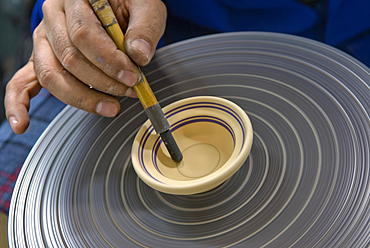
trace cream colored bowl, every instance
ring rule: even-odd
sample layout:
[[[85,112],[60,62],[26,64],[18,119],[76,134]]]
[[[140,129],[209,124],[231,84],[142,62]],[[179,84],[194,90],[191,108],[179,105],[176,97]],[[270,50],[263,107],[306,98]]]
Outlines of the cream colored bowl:
[[[251,123],[246,113],[239,106],[228,100],[218,97],[203,96],[188,98],[175,102],[162,109],[171,126],[172,133],[183,155],[183,160],[179,163],[175,163],[171,158],[159,135],[156,134],[149,120],[145,122],[137,134],[133,143],[131,155],[134,168],[138,176],[151,187],[162,192],[182,195],[193,194],[207,191],[216,187],[233,175],[243,164],[249,155],[253,138],[253,132]]]

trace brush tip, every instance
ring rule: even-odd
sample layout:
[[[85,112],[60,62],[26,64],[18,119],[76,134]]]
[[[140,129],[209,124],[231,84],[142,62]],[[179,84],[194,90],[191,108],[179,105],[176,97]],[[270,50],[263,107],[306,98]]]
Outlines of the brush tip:
[[[170,130],[168,130],[160,134],[161,137],[173,161],[177,163],[181,162],[183,156]]]

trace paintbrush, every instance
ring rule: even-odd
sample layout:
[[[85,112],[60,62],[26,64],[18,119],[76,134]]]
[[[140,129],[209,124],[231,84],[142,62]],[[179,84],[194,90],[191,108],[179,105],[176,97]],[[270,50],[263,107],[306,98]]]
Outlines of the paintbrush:
[[[182,159],[182,154],[170,130],[170,126],[153,92],[140,68],[138,66],[140,73],[140,78],[138,83],[133,87],[143,107],[157,134],[159,134],[171,157],[176,162],[180,162]],[[122,52],[126,53],[124,43],[124,35],[120,27],[108,0],[88,0],[98,18],[109,35],[113,40],[117,46]]]

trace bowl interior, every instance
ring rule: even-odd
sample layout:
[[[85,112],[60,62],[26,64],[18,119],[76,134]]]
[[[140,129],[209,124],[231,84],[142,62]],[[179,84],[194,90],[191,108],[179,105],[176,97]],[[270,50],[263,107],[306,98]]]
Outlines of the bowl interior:
[[[166,148],[159,138],[155,136],[154,147],[154,153],[151,159],[144,162],[149,164],[153,174],[160,173],[164,177],[169,179],[185,181],[203,177],[217,170],[229,160],[234,150],[235,146],[232,134],[232,130],[226,129],[222,122],[218,123],[213,119],[196,116],[191,116],[189,122],[183,125],[172,132],[175,139],[179,147],[183,154],[183,160],[179,163],[175,163],[170,157]],[[151,144],[146,148],[151,149]]]
[[[140,129],[133,144],[132,159],[135,170],[144,182],[159,190],[169,192],[162,189],[168,187],[186,187],[196,182],[200,185],[205,184],[212,184],[212,187],[221,183],[234,173],[242,164],[249,154],[251,139],[246,137],[246,130],[251,131],[250,121],[246,126],[245,116],[249,120],[243,110],[235,111],[233,103],[223,99],[214,97],[196,97],[182,100],[162,108],[171,127],[171,131],[183,155],[183,160],[177,163],[172,160],[159,135],[156,134],[149,120]]]

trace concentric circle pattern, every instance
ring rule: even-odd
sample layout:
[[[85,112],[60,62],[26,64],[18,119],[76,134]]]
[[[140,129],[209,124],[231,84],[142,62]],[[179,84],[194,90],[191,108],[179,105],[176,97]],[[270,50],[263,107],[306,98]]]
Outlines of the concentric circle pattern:
[[[247,247],[366,247],[370,241],[369,169],[370,117],[370,71],[358,61],[340,51],[315,41],[288,35],[269,33],[228,33],[189,40],[160,49],[151,63],[144,70],[162,107],[189,96],[214,95],[229,99],[243,108],[250,117],[254,130],[254,140],[250,156],[238,172],[220,186],[208,192],[189,196],[177,196],[156,192],[137,178],[132,166],[130,156],[132,142],[137,131],[147,118],[138,99],[121,99],[122,111],[117,118],[107,119],[68,107],[53,121],[32,150],[21,172],[13,194],[9,217],[9,241],[11,247]]]

